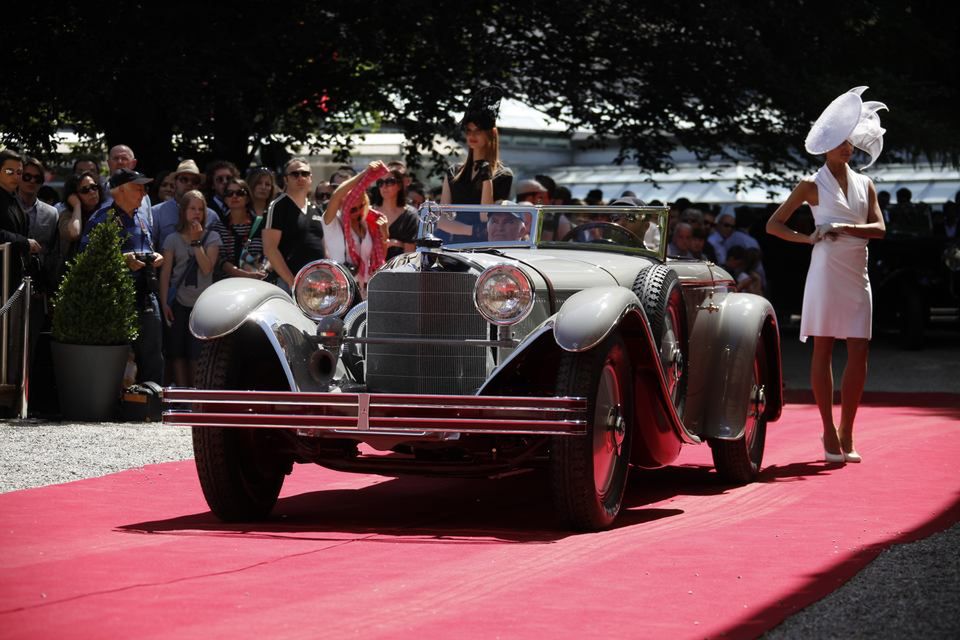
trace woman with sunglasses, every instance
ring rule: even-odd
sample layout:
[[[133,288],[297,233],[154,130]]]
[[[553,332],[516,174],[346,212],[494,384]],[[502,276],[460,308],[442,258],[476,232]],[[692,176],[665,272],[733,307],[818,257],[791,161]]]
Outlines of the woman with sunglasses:
[[[284,165],[285,192],[270,204],[266,213],[263,235],[264,254],[269,261],[272,274],[267,279],[288,292],[292,291],[297,272],[308,263],[324,257],[324,237],[323,216],[310,197],[312,192],[312,172],[306,160],[301,158],[293,158]]]
[[[397,255],[414,251],[419,224],[419,219],[415,209],[407,203],[407,199],[403,173],[397,170],[392,170],[376,182],[380,197],[381,203],[379,210],[386,217],[389,228],[388,233],[386,258],[389,259]]]
[[[224,191],[224,202],[228,209],[226,216],[211,227],[221,238],[223,242],[220,255],[222,261],[221,272],[224,277],[241,277],[262,279],[267,275],[263,257],[262,229],[263,225],[263,218],[254,214],[251,207],[250,190],[246,181],[238,178],[233,178],[227,182]]]
[[[269,169],[265,167],[257,167],[250,170],[247,174],[246,181],[249,185],[250,197],[250,205],[256,216],[265,216],[270,203],[279,195],[280,191],[273,172]]]
[[[86,225],[90,217],[100,208],[103,201],[103,196],[97,175],[89,171],[85,171],[79,175],[70,177],[65,183],[64,192],[64,199],[65,207],[60,213],[58,224],[60,240],[60,252],[64,262],[72,257],[77,253],[82,230]]]
[[[166,201],[173,200],[176,196],[176,185],[175,174],[171,171],[161,171],[155,176],[151,186],[150,195],[152,204],[158,204]]]
[[[372,209],[366,189],[373,182],[389,173],[382,161],[372,161],[365,170],[339,185],[332,196],[323,217],[325,247],[329,258],[349,267],[354,274],[360,287],[362,296],[366,298],[366,286],[372,274],[384,264],[389,239],[386,216]]]

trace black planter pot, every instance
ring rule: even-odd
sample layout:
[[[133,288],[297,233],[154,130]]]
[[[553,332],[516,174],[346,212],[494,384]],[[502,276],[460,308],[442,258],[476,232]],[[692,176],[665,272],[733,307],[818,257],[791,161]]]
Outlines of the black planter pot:
[[[51,342],[61,413],[64,419],[86,421],[103,421],[113,419],[117,411],[124,371],[128,358],[129,346],[79,345]]]

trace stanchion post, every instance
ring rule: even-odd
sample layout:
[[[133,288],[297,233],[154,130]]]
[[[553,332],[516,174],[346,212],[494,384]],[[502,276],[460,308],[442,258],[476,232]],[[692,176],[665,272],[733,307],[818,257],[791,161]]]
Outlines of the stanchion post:
[[[29,380],[30,346],[30,328],[32,288],[32,282],[31,277],[27,276],[24,280],[23,316],[24,320],[22,358],[22,371],[21,386],[20,409],[20,418],[25,420],[28,416]]]
[[[8,365],[7,361],[8,349],[8,330],[9,324],[8,317],[5,313],[0,320],[0,335],[0,368],[0,384],[7,384],[8,380]],[[2,285],[2,301],[0,305],[5,304],[10,295],[9,289],[10,259],[10,243],[0,244],[0,253],[2,253],[2,268],[3,272]]]

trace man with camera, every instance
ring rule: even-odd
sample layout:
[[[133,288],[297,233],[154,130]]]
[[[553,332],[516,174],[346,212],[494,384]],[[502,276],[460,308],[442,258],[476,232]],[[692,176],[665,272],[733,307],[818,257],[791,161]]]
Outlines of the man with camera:
[[[140,173],[129,169],[120,169],[111,176],[108,183],[113,202],[97,211],[88,222],[81,240],[81,250],[85,249],[92,229],[100,223],[111,222],[120,226],[121,248],[124,258],[136,285],[139,327],[139,336],[133,345],[138,371],[138,382],[151,381],[162,385],[164,362],[161,348],[162,338],[162,323],[158,298],[159,286],[157,272],[163,261],[163,256],[155,251],[150,228],[149,212],[141,211],[141,203],[146,193],[145,185],[153,181]]]

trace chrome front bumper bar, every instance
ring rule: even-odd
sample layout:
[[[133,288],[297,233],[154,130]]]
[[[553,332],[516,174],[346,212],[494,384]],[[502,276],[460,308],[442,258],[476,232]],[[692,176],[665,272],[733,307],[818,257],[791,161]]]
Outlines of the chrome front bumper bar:
[[[585,435],[587,422],[587,403],[586,398],[391,394],[387,393],[330,393],[206,390],[166,388],[163,394],[163,423],[176,426],[292,429],[362,435],[443,433],[533,435]]]

